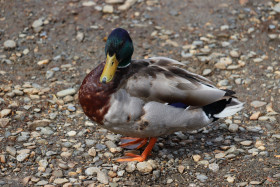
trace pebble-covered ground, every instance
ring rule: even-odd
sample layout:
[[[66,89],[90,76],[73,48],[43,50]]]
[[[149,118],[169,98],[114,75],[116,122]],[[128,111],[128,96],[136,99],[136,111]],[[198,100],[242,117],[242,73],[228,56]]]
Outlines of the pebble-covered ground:
[[[280,0],[275,0],[152,0],[100,0],[86,1],[72,0],[38,1],[34,0],[14,1],[0,0],[0,186],[112,186],[258,186],[280,186],[280,116]],[[201,130],[190,132],[180,132],[164,137],[160,137],[148,161],[140,163],[118,163],[113,160],[122,156],[125,150],[119,147],[120,135],[114,134],[97,126],[94,122],[89,121],[83,113],[77,99],[77,92],[84,76],[101,61],[105,59],[104,48],[106,37],[115,27],[123,27],[129,31],[134,42],[135,48],[134,58],[138,59],[156,56],[164,56],[176,59],[188,65],[188,70],[205,76],[217,84],[219,88],[234,89],[241,101],[246,102],[244,110],[234,116],[217,122]]]

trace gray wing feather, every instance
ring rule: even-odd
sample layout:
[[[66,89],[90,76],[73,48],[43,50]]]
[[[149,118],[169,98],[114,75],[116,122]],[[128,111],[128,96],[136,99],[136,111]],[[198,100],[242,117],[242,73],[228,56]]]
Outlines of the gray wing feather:
[[[155,101],[167,103],[181,102],[182,103],[193,106],[203,106],[214,102],[220,99],[224,96],[226,92],[217,88],[211,84],[209,80],[201,76],[187,71],[185,65],[175,60],[163,57],[155,57],[144,61],[145,63],[149,62],[149,65],[143,68],[133,75],[127,81],[123,86],[127,91],[130,95],[141,98],[147,101]],[[131,63],[133,72],[133,65],[137,63],[141,63],[141,61],[135,61]]]

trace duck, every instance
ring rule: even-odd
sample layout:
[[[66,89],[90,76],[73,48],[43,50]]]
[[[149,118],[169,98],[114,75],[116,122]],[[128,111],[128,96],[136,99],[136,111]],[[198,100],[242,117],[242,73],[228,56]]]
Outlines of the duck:
[[[234,91],[230,90],[220,89],[214,86],[211,81],[200,75],[187,71],[187,65],[173,59],[165,57],[155,57],[139,60],[133,60],[132,57],[134,50],[133,42],[128,32],[124,29],[120,28],[116,28],[108,36],[105,47],[105,52],[106,60],[97,65],[84,79],[80,87],[78,96],[80,104],[86,116],[91,120],[97,123],[101,127],[110,130],[111,132],[123,135],[120,146],[129,149],[139,149],[146,146],[143,152],[139,155],[131,153],[126,153],[124,157],[118,158],[116,162],[123,162],[136,161],[140,162],[145,161],[150,154],[156,142],[158,137],[171,134],[178,131],[190,131],[200,129],[214,122],[221,118],[231,116],[238,112],[244,107],[242,102],[237,99]]]

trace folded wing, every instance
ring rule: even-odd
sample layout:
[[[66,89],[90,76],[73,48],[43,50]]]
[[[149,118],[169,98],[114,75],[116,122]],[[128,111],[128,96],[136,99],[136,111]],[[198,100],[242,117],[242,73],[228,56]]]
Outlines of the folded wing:
[[[226,94],[226,91],[219,89],[212,85],[209,80],[201,76],[187,71],[185,65],[177,61],[168,58],[160,57],[157,57],[149,59],[140,61],[132,61],[130,71],[134,73],[127,80],[123,86],[127,91],[130,95],[141,98],[147,101],[156,101],[166,103],[183,103],[187,105],[196,106],[204,106],[219,100]],[[139,67],[139,63],[147,64],[139,70],[135,70]]]

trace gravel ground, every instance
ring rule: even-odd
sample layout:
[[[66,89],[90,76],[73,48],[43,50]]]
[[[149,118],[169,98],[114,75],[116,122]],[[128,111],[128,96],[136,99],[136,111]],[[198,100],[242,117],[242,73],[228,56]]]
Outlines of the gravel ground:
[[[16,1],[0,0],[0,182],[0,186],[112,186],[263,186],[280,186],[280,132],[279,128],[280,96],[280,0],[208,0],[173,0],[108,0],[80,1],[76,0],[38,1],[34,0]],[[138,59],[156,56],[164,56],[176,59],[188,65],[190,71],[204,75],[221,87],[235,90],[240,100],[246,102],[245,109],[234,116],[217,122],[201,130],[190,132],[179,132],[159,139],[148,161],[140,163],[118,163],[113,160],[123,155],[125,150],[118,146],[121,136],[100,128],[83,114],[77,99],[77,92],[84,76],[101,61],[105,60],[104,49],[106,37],[114,27],[122,27],[130,31],[135,47],[134,58]]]

